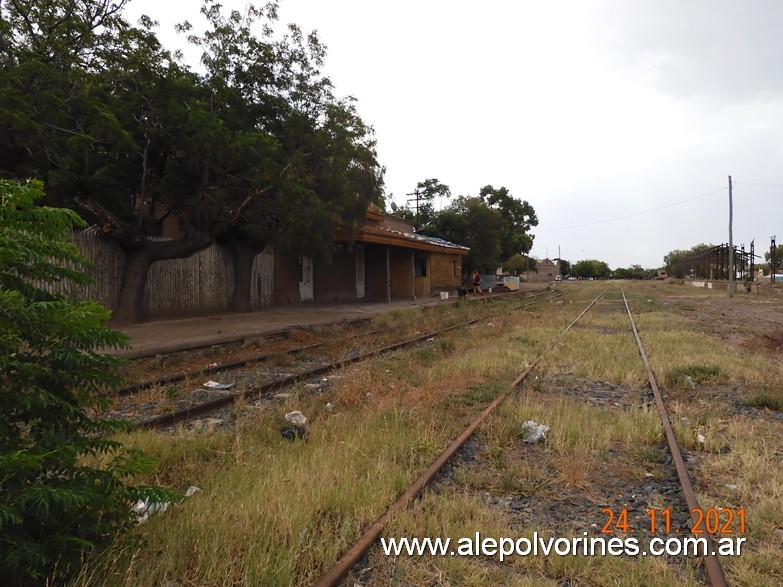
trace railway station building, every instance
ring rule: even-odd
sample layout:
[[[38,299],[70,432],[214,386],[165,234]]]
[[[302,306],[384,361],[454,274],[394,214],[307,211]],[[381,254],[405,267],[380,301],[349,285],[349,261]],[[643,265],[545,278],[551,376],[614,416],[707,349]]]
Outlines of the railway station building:
[[[306,257],[295,259],[281,255],[275,255],[274,272],[274,303],[281,304],[313,301],[322,303],[364,300],[418,299],[439,296],[441,292],[449,292],[453,295],[462,282],[462,259],[470,252],[468,248],[444,240],[415,233],[412,223],[372,206],[367,211],[365,224],[353,232],[343,228],[337,234],[337,249],[330,263],[316,263]]]

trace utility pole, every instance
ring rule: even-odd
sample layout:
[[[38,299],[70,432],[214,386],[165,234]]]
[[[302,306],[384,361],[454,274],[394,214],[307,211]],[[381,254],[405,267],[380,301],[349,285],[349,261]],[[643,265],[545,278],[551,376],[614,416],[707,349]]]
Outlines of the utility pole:
[[[415,198],[409,198],[406,202],[411,202],[415,200],[416,204],[416,212],[414,226],[415,230],[418,230],[419,226],[419,209],[420,193],[417,188],[413,193],[406,194],[406,196],[415,196]]]
[[[558,245],[558,263],[560,275],[562,276],[562,267],[561,254],[560,245]]]
[[[728,293],[730,298],[732,298],[734,293],[734,284],[735,276],[734,257],[733,234],[733,210],[732,187],[732,180],[730,175],[728,176],[729,192],[729,278]]]

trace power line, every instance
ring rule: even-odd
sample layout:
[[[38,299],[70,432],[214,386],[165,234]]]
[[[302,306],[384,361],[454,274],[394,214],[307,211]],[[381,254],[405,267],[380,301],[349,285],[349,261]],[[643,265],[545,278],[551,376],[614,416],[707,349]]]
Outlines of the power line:
[[[571,229],[613,222],[643,215],[655,212],[677,206],[721,192],[726,191],[728,187],[723,187],[710,192],[684,200],[669,204],[659,207],[615,218],[601,220],[575,225],[551,228],[536,228],[537,232]]]
[[[744,185],[760,186],[769,187],[783,187],[783,185],[779,184],[754,183],[750,182],[742,182],[734,181],[733,184]]]

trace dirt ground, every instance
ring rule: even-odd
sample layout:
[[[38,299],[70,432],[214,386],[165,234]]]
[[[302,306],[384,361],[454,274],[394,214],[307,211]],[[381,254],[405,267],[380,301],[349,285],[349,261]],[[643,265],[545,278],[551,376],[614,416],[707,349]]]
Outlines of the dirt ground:
[[[713,290],[708,296],[694,288],[689,288],[686,282],[685,286],[668,284],[671,290],[662,299],[662,303],[682,315],[696,322],[706,331],[714,333],[729,344],[753,350],[764,350],[783,360],[783,298],[767,289],[763,294],[753,294],[742,291],[735,292],[734,297],[728,298],[728,292]]]

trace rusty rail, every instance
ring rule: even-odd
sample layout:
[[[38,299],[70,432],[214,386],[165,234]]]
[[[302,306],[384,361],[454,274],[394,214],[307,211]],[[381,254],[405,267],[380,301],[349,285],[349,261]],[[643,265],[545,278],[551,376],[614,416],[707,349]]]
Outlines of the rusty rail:
[[[189,420],[203,416],[228,406],[232,404],[240,398],[255,399],[273,391],[278,391],[295,383],[309,379],[338,369],[344,366],[363,361],[373,357],[414,345],[444,333],[477,323],[492,317],[491,315],[464,322],[442,329],[363,353],[359,353],[355,356],[315,368],[267,383],[253,389],[239,393],[224,396],[142,421],[136,425],[140,428],[163,428],[183,423]],[[533,301],[514,306],[508,310],[521,308],[537,302]],[[210,372],[221,370],[219,366],[211,368]],[[549,299],[553,299],[563,294],[558,292]]]
[[[544,354],[543,352],[510,384],[509,389],[490,403],[457,438],[452,441],[441,455],[403,493],[365,532],[359,539],[317,582],[314,587],[331,587],[338,584],[358,562],[371,545],[376,542],[385,526],[393,515],[407,506],[425,487],[431,483],[443,467],[457,452],[473,434],[480,424],[517,388],[539,363]],[[549,343],[545,352],[550,351],[554,346],[573,326],[606,292],[601,292],[562,332]]]
[[[705,526],[704,520],[699,520],[693,512],[700,509],[699,503],[694,491],[661,394],[630,310],[625,295],[621,289],[623,299],[642,360],[644,364],[663,426],[670,451],[685,499],[687,505],[691,513],[691,518],[694,524],[698,522]],[[702,527],[703,536],[707,539],[707,552],[704,558],[704,564],[712,587],[727,587],[727,581],[715,550],[711,535]]]

